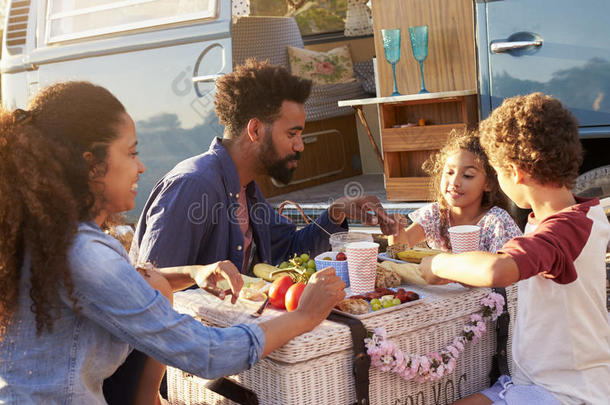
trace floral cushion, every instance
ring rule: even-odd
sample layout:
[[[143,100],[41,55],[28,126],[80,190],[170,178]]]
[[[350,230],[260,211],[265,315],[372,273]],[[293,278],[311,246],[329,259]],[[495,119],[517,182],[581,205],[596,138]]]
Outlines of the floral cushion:
[[[325,52],[320,52],[287,46],[291,72],[295,75],[311,80],[316,85],[351,82],[356,80],[354,75],[353,64],[348,46],[346,45]]]

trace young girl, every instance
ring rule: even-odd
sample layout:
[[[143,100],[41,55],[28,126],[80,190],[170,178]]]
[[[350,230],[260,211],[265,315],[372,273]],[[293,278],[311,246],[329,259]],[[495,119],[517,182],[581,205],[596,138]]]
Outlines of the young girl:
[[[414,222],[407,228],[401,231],[394,239],[394,244],[405,244],[412,247],[425,240],[430,248],[451,251],[451,246],[448,230],[451,226],[464,225],[477,225],[481,227],[479,250],[496,252],[510,239],[521,234],[520,229],[505,209],[507,205],[507,199],[501,191],[495,173],[479,143],[478,134],[468,131],[460,132],[453,131],[446,145],[433,157],[424,163],[423,168],[432,178],[436,201],[409,214],[409,218]],[[406,222],[406,218],[402,217],[401,221]]]

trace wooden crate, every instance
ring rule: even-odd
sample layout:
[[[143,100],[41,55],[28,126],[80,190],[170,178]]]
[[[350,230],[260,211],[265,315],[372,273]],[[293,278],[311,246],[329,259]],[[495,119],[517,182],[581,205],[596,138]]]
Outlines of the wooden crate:
[[[255,392],[261,404],[353,404],[356,399],[352,369],[353,359],[351,336],[347,326],[329,321],[325,321],[312,331],[299,336],[275,351],[248,370],[231,377]],[[423,298],[409,306],[374,315],[362,320],[368,330],[384,326],[389,337],[404,351],[415,354],[425,354],[444,348],[458,335],[472,314],[481,310],[480,300],[489,293],[490,289],[470,289],[455,285],[419,288]],[[469,344],[458,360],[455,372],[436,381],[419,383],[412,380],[406,381],[393,373],[382,372],[375,368],[370,369],[370,404],[445,404],[488,387],[492,356],[495,351],[495,325],[489,321],[485,334],[477,344]],[[175,294],[174,305],[178,311],[194,316],[207,325],[226,326],[239,323],[265,321],[282,313],[271,308],[266,310],[261,318],[254,320],[248,316],[258,305],[249,306],[240,300],[233,306],[230,302],[220,303],[218,299],[197,289]],[[170,404],[234,404],[205,388],[206,380],[168,366],[168,391]]]

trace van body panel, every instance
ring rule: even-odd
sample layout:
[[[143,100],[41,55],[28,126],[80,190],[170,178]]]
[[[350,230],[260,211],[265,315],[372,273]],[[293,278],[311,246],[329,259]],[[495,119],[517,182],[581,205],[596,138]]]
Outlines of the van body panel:
[[[45,2],[31,1],[29,31],[38,35],[29,35],[23,55],[7,55],[2,61],[2,101],[5,108],[25,108],[30,98],[39,90],[57,82],[72,80],[86,80],[107,88],[121,101],[135,122],[141,156],[147,169],[140,179],[135,209],[127,214],[129,220],[136,221],[155,183],[181,160],[206,151],[215,136],[222,136],[223,129],[214,113],[214,100],[215,87],[213,78],[232,70],[232,44],[230,36],[230,0],[221,0],[218,5],[218,17],[212,21],[207,20],[188,25],[164,25],[152,27],[145,32],[130,32],[51,45],[41,44],[32,47],[33,37],[43,38],[45,19]],[[193,78],[209,77],[208,81],[193,81]]]
[[[583,3],[566,0],[505,0],[478,3],[478,12],[486,17],[479,17],[479,40],[484,38],[485,42],[479,42],[479,60],[482,80],[481,93],[482,98],[488,97],[490,101],[482,100],[482,105],[488,104],[487,111],[483,111],[483,118],[494,108],[500,105],[506,97],[540,91],[560,99],[577,117],[581,127],[610,126],[610,26],[608,16],[610,12],[610,3],[606,0],[593,0]],[[531,46],[500,53],[492,52],[491,47],[493,43],[534,40],[542,40],[541,46]]]

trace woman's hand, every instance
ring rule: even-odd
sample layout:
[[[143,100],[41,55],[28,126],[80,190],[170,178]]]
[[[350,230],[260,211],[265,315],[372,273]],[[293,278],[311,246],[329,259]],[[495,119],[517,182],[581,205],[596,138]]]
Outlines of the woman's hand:
[[[283,314],[258,324],[265,334],[266,343],[263,353],[264,357],[296,336],[312,330],[326,318],[334,306],[345,298],[345,284],[340,278],[336,276],[333,268],[326,268],[315,273],[311,277],[299,300],[298,308],[294,311]]]
[[[312,329],[325,319],[329,314],[334,306],[345,298],[345,284],[335,273],[334,268],[330,267],[313,273],[299,301],[297,312],[307,318],[310,323]]]
[[[243,286],[243,280],[238,270],[232,262],[228,260],[224,260],[209,265],[197,266],[191,266],[190,275],[191,277],[200,288],[214,291],[218,290],[219,294],[223,291],[217,287],[217,283],[224,279],[229,283],[232,293],[231,302],[234,304],[239,296],[239,292]]]

